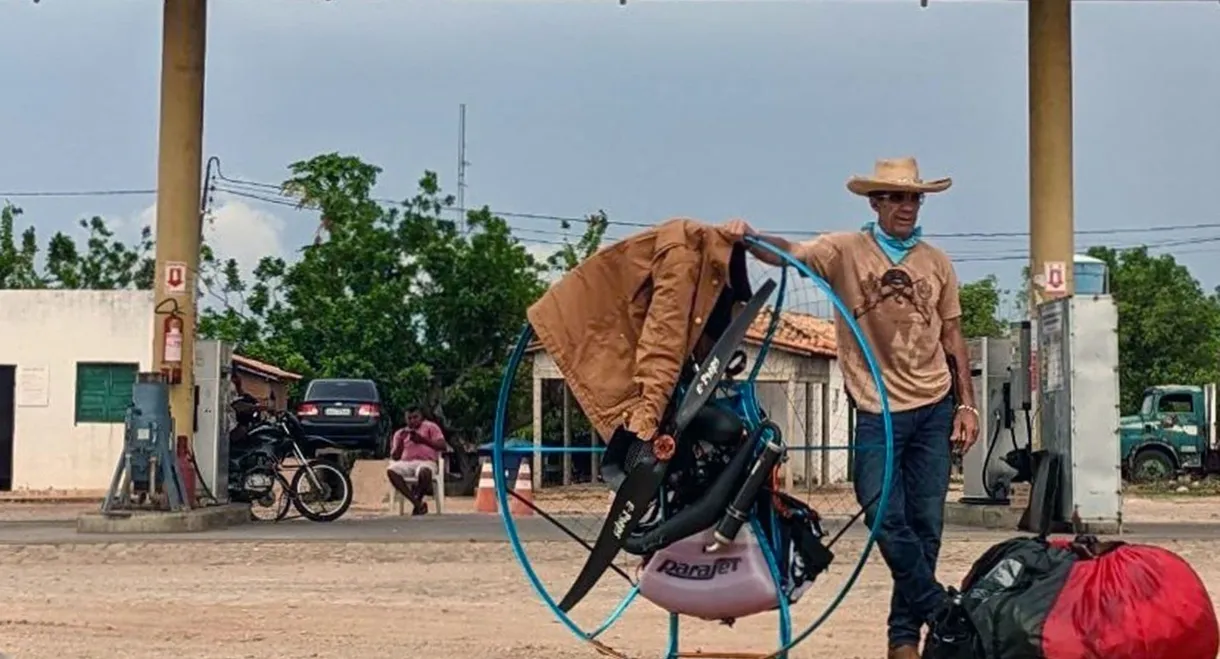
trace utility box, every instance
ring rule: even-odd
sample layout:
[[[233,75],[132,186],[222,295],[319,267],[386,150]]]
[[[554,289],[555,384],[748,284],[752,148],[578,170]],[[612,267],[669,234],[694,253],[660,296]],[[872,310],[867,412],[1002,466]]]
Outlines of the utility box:
[[[1059,464],[1060,484],[1053,517],[1055,522],[1070,524],[1078,531],[1105,533],[1121,530],[1121,465],[1119,445],[1119,401],[1117,311],[1113,298],[1107,294],[1062,298],[1044,303],[1038,307],[1038,401],[1042,447]]]
[[[979,439],[963,457],[962,466],[964,483],[962,503],[977,504],[1003,504],[1008,502],[1009,485],[1016,471],[1002,460],[1011,451],[1023,449],[1028,445],[1028,436],[1024,416],[1015,412],[1019,403],[1018,392],[1011,387],[1014,365],[1018,364],[1015,342],[1011,339],[983,337],[967,340],[975,402],[979,410]]]
[[[230,378],[234,349],[232,344],[214,340],[201,340],[196,343],[194,367],[196,402],[194,445],[196,461],[199,467],[201,484],[218,504],[228,503],[228,489],[229,439],[228,414]]]

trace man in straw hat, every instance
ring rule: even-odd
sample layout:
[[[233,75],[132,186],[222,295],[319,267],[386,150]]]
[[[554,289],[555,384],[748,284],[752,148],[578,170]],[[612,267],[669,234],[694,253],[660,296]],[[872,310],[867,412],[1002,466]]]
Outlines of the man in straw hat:
[[[761,236],[740,219],[724,225],[738,235],[752,235],[800,259],[830,284],[862,329],[881,371],[892,417],[895,462],[890,499],[878,531],[878,543],[894,579],[888,635],[890,659],[918,659],[923,625],[938,623],[948,612],[950,595],[935,577],[953,450],[964,453],[977,440],[979,420],[974,400],[967,349],[961,329],[958,282],[947,254],[924,241],[917,220],[926,195],[945,191],[952,185],[949,178],[922,180],[914,157],[878,160],[873,175],[849,178],[847,190],[866,198],[877,217],[857,231],[828,233],[806,242],[792,243],[780,237]],[[839,361],[848,393],[858,409],[855,442],[858,448],[852,473],[856,494],[870,528],[877,528],[876,509],[884,476],[885,437],[880,398],[864,355],[843,318],[836,318]],[[779,266],[781,259],[761,247],[751,250],[762,261]]]

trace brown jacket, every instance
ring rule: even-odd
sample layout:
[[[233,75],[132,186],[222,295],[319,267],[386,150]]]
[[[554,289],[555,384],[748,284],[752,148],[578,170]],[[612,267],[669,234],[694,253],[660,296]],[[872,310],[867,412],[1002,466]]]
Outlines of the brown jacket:
[[[721,228],[678,217],[602,249],[556,282],[527,312],[528,318],[539,340],[566,379],[576,399],[598,433],[608,442],[615,429],[622,426],[649,440],[655,432],[681,374],[682,366],[701,336],[704,323],[724,287],[736,238]]]

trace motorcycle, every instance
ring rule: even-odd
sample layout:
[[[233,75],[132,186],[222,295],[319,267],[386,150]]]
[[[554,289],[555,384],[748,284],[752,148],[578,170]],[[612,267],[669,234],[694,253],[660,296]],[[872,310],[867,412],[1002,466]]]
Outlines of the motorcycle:
[[[260,515],[270,509],[272,521],[280,521],[286,517],[291,505],[306,519],[317,522],[329,522],[339,519],[351,506],[354,491],[350,475],[339,466],[328,461],[307,458],[302,446],[335,445],[327,439],[307,434],[297,418],[291,412],[283,411],[264,416],[260,414],[250,422],[244,440],[240,442],[241,450],[230,459],[228,487],[230,500],[251,504],[252,515],[257,519],[269,519]],[[290,458],[298,464],[290,478],[284,477],[285,464]]]

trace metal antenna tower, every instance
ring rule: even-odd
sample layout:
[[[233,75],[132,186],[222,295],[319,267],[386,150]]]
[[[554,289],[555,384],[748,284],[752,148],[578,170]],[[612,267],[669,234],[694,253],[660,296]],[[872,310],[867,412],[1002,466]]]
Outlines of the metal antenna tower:
[[[458,156],[457,185],[457,204],[460,215],[459,222],[464,234],[468,229],[466,222],[466,209],[464,199],[466,184],[466,167],[470,164],[466,159],[466,104],[462,103],[459,107],[459,133]]]

